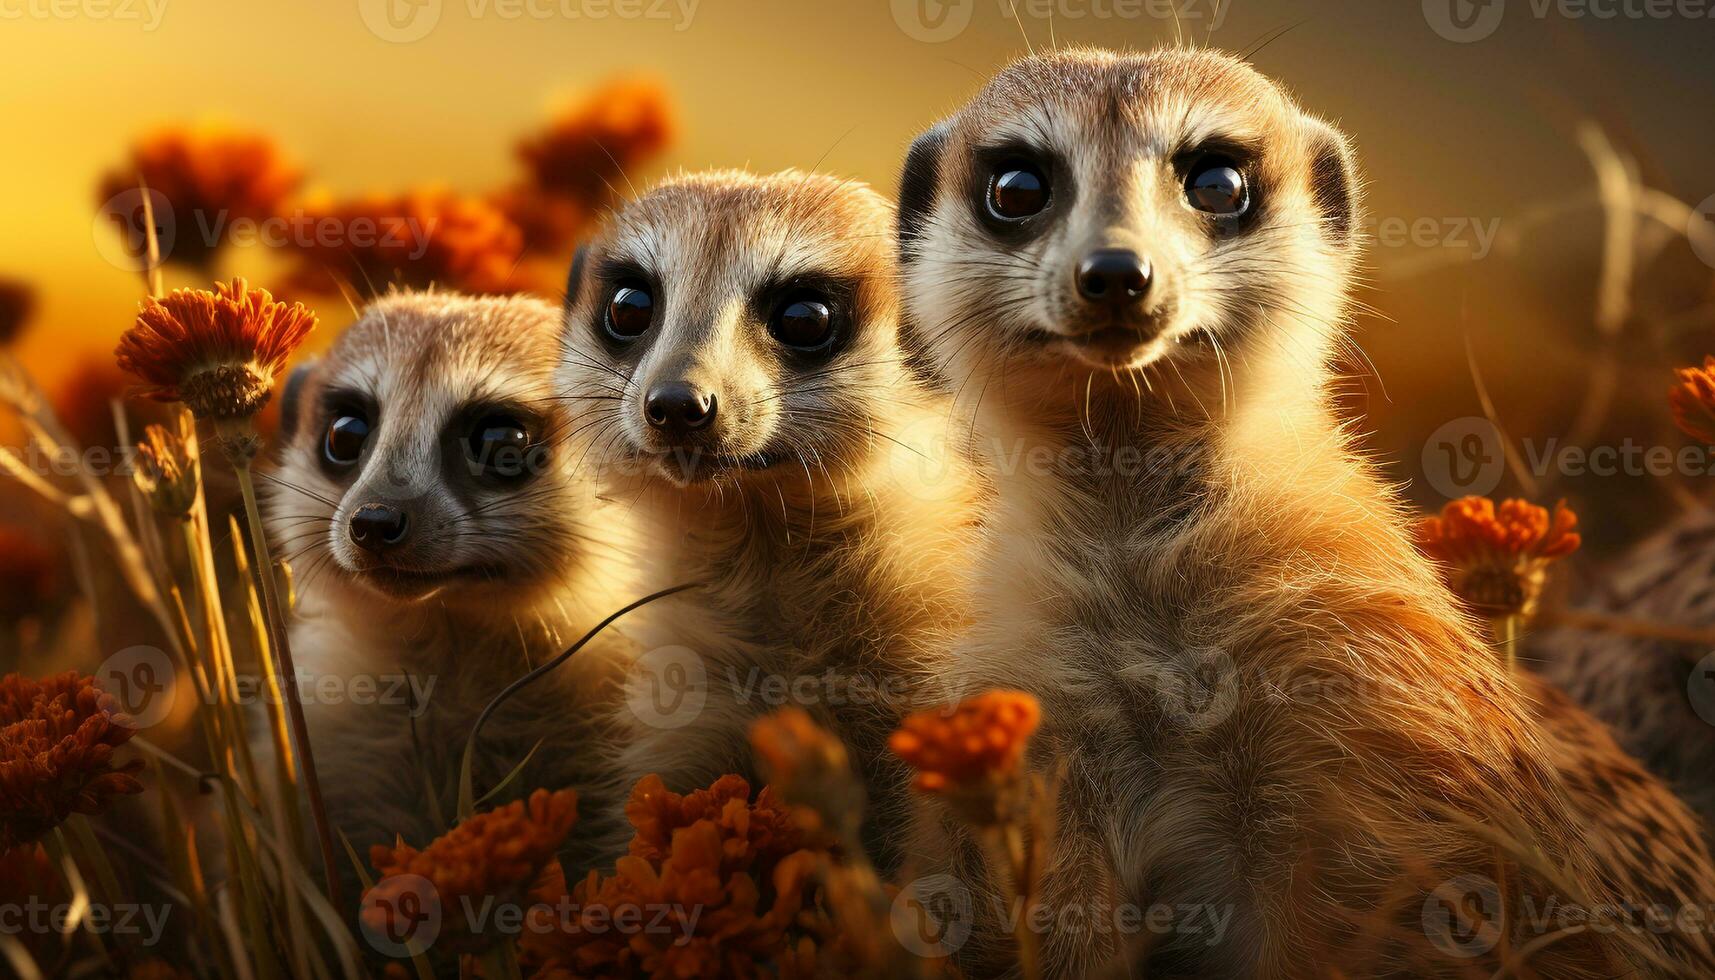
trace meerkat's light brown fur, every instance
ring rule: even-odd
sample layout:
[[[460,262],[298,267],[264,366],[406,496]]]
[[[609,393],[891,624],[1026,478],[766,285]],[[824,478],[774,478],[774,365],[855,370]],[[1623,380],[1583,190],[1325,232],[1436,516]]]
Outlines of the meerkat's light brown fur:
[[[1033,763],[1058,778],[1058,832],[1043,885],[1044,956],[1051,975],[1077,977],[1125,966],[1152,976],[1488,976],[1529,944],[1513,975],[1584,977],[1700,971],[1712,960],[1699,932],[1530,928],[1519,903],[1578,905],[1650,898],[1624,893],[1631,882],[1687,879],[1708,900],[1709,864],[1696,847],[1617,852],[1590,840],[1600,803],[1568,782],[1567,773],[1614,751],[1611,743],[1566,744],[1474,633],[1403,532],[1407,518],[1335,415],[1328,392],[1356,262],[1357,183],[1348,142],[1239,60],[1210,51],[1166,50],[1137,55],[1080,50],[1027,58],[1000,72],[971,103],[919,140],[906,167],[900,223],[908,313],[919,342],[977,421],[999,489],[980,575],[975,627],[950,666],[957,687],[1023,687],[1043,702]],[[1097,247],[1133,249],[1154,263],[1147,300],[1123,326],[1138,335],[1121,356],[1083,340],[1099,327],[1073,289],[1078,259]],[[936,808],[921,811],[919,858],[951,869],[980,899],[965,962],[981,974],[1004,962],[1009,910],[990,911],[976,854]],[[1041,215],[1018,224],[984,218],[990,174],[1023,157],[1043,171],[1053,190]],[[1131,933],[1096,927],[1120,906],[1229,908],[1233,924],[1221,943],[1180,929]],[[1244,215],[1215,218],[1188,205],[1187,173],[1200,159],[1237,159],[1253,196]],[[1470,944],[1434,910],[1492,878],[1510,906],[1505,926]],[[1671,806],[1627,783],[1608,805]]]
[[[308,689],[306,712],[333,820],[359,850],[402,837],[421,847],[454,820],[460,760],[476,715],[507,685],[560,652],[612,610],[637,596],[623,514],[603,503],[557,442],[564,430],[550,380],[558,349],[558,310],[540,301],[433,293],[392,294],[372,304],[323,357],[289,387],[284,448],[270,484],[269,527],[297,570],[298,602],[291,637],[301,672],[340,697]],[[498,709],[480,734],[474,770],[476,793],[491,789],[528,755],[530,762],[502,798],[538,787],[580,790],[580,827],[568,852],[568,868],[586,866],[579,842],[608,834],[601,823],[623,794],[603,760],[620,665],[630,658],[621,633],[611,631]],[[484,418],[518,420],[533,441],[529,476],[499,483],[476,479],[463,446],[469,431]],[[352,543],[350,517],[366,504],[391,504],[410,516],[410,537],[397,549],[377,558]],[[355,412],[372,428],[359,463],[331,466],[323,450],[332,419]],[[383,694],[355,696],[362,678],[376,679]],[[416,703],[399,698],[415,684]]]
[[[844,739],[870,795],[865,837],[883,864],[896,846],[905,775],[884,744],[904,710],[945,698],[935,673],[946,642],[962,625],[975,486],[953,446],[945,404],[913,383],[899,352],[890,205],[862,184],[797,171],[765,176],[718,171],[673,179],[622,209],[591,246],[572,285],[561,383],[593,462],[616,498],[633,503],[662,582],[696,582],[700,587],[642,612],[638,636],[645,650],[688,650],[696,689],[682,711],[626,713],[632,731],[622,762],[632,776],[658,771],[674,791],[700,787],[726,771],[758,777],[746,737],[750,721],[787,704],[800,704]],[[649,392],[681,381],[718,396],[718,415],[687,469],[686,446],[665,442],[644,419]],[[840,335],[830,353],[800,356],[780,346],[767,325],[778,296],[811,287],[833,305]],[[619,345],[603,334],[603,312],[621,282],[647,281],[657,297],[654,320],[639,338]]]

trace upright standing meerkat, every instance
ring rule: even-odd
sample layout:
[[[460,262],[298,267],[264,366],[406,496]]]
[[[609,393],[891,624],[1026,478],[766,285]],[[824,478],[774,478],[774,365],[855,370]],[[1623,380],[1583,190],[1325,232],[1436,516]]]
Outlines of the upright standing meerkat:
[[[565,352],[558,381],[593,466],[617,498],[632,501],[663,579],[701,585],[640,613],[640,684],[679,683],[690,697],[676,704],[631,703],[624,767],[631,778],[658,771],[672,790],[690,790],[728,771],[757,776],[745,734],[750,721],[787,703],[800,704],[844,739],[870,797],[865,840],[883,865],[898,839],[886,831],[905,806],[905,771],[885,750],[885,740],[934,674],[946,640],[962,626],[975,485],[949,445],[946,405],[913,382],[899,350],[891,205],[863,184],[794,171],[765,176],[723,170],[674,178],[620,210],[576,262],[568,286]]]
[[[323,357],[293,378],[283,410],[284,444],[266,508],[270,534],[292,559],[299,594],[291,639],[306,693],[306,717],[333,822],[359,849],[403,837],[421,847],[454,819],[461,757],[476,716],[504,687],[562,651],[615,608],[636,597],[623,515],[603,503],[560,446],[563,427],[551,384],[559,337],[559,310],[541,301],[410,291],[373,302]],[[582,813],[568,867],[583,867],[575,841],[607,836],[600,822],[622,795],[596,745],[611,734],[606,720],[629,649],[618,633],[603,633],[586,649],[510,698],[482,728],[473,768],[475,793],[491,789],[528,756],[531,761],[507,791],[576,788]]]
[[[1355,450],[1327,395],[1358,250],[1358,182],[1347,140],[1241,61],[1212,51],[1168,49],[1141,55],[1075,49],[1022,60],[999,73],[973,101],[917,140],[904,167],[899,223],[908,323],[994,454],[998,497],[978,574],[975,626],[947,669],[961,688],[1020,687],[1041,699],[1043,720],[1031,761],[1058,778],[1058,832],[1042,885],[1043,957],[1052,976],[1080,976],[1128,962],[1154,976],[1487,975],[1524,948],[1536,976],[1588,977],[1710,963],[1707,938],[1696,930],[1535,929],[1523,914],[1553,898],[1563,906],[1707,893],[1708,855],[1683,839],[1684,870],[1656,850],[1635,867],[1585,834],[1603,804],[1562,777],[1581,762],[1573,745],[1545,749],[1531,701],[1496,663],[1410,542],[1397,500]],[[1228,909],[1232,923],[1218,945],[1205,928],[1125,935],[1125,908]],[[942,812],[920,813],[921,853],[930,864],[943,854],[970,888],[984,883],[978,860]],[[980,904],[966,965],[983,974],[1004,956],[1010,911]],[[1474,937],[1433,912],[1448,894],[1486,914],[1484,881],[1507,902],[1506,926],[1480,921]],[[1607,805],[1675,807],[1665,793],[1627,783]],[[1638,879],[1663,887],[1642,895],[1624,891]]]

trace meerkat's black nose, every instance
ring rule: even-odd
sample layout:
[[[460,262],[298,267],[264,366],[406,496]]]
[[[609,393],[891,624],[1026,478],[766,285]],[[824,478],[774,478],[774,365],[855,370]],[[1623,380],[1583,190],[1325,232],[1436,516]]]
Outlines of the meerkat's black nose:
[[[1150,262],[1132,250],[1119,248],[1103,248],[1090,251],[1079,264],[1076,273],[1076,284],[1079,293],[1086,301],[1118,309],[1138,303],[1148,292],[1153,278]]]
[[[370,504],[359,508],[351,518],[349,531],[352,541],[360,547],[371,552],[379,553],[397,545],[404,540],[408,529],[408,515],[393,507],[379,504]]]
[[[645,401],[645,416],[650,425],[669,434],[683,434],[706,427],[714,420],[718,408],[715,395],[681,382],[659,386],[650,392]]]

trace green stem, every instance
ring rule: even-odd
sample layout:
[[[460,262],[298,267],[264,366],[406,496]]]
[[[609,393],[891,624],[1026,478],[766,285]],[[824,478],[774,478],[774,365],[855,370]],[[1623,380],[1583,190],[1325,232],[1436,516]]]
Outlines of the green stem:
[[[254,562],[252,571],[261,592],[270,641],[288,710],[293,746],[300,764],[303,785],[307,794],[323,861],[329,898],[336,909],[342,907],[334,838],[323,800],[308,734],[296,672],[274,578],[274,567],[259,510],[249,459],[233,459],[249,527]]]

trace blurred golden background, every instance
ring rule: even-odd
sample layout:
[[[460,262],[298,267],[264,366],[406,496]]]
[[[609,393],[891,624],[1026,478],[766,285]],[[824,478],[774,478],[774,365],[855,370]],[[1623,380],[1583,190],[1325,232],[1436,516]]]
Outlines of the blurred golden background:
[[[9,138],[0,166],[0,276],[30,284],[38,301],[17,353],[50,393],[74,384],[107,354],[135,311],[141,280],[112,257],[121,241],[97,213],[103,176],[122,168],[133,140],[162,126],[211,120],[269,135],[304,172],[302,195],[338,198],[438,184],[469,195],[494,194],[519,180],[518,140],[616,77],[658,80],[671,113],[671,142],[626,174],[640,185],[668,168],[816,166],[890,188],[907,142],[1011,56],[1059,42],[1142,48],[1183,39],[1243,52],[1355,138],[1363,158],[1374,241],[1358,339],[1371,360],[1352,387],[1372,447],[1425,507],[1452,493],[1423,468],[1429,436],[1448,423],[1483,415],[1469,362],[1478,365],[1509,436],[1619,445],[1625,437],[1680,448],[1664,404],[1672,369],[1711,350],[1711,269],[1686,243],[1690,211],[1715,193],[1715,135],[1705,123],[1715,84],[1707,65],[1715,24],[1694,0],[1664,8],[1622,1],[1109,0],[866,0],[838,3],[742,0],[311,0],[290,4],[236,4],[207,0],[0,0],[0,91]],[[1634,539],[1702,477],[1539,475],[1531,486],[1495,471],[1499,492],[1572,496],[1597,551]],[[1682,203],[1670,220],[1639,219],[1635,240],[1603,216],[1593,147],[1608,142],[1623,185],[1663,192]],[[290,295],[284,257],[260,245],[226,251],[212,274],[244,274]],[[1618,248],[1638,260],[1598,313],[1598,285]],[[298,295],[323,313],[322,342],[350,317],[338,295]],[[169,267],[168,285],[207,285],[207,278]]]

